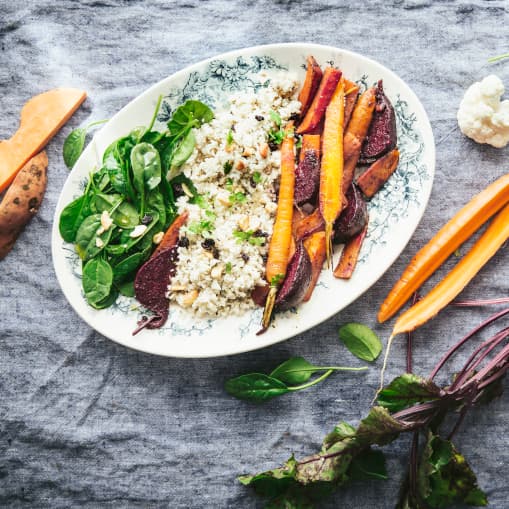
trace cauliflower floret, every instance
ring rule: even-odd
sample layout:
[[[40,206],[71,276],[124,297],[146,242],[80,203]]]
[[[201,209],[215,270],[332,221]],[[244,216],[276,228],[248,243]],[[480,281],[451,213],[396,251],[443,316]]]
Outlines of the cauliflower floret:
[[[498,148],[505,147],[509,142],[509,100],[499,101],[505,90],[501,80],[496,75],[491,75],[471,85],[466,92],[460,104],[457,116],[458,123],[462,133],[479,143],[486,143]]]

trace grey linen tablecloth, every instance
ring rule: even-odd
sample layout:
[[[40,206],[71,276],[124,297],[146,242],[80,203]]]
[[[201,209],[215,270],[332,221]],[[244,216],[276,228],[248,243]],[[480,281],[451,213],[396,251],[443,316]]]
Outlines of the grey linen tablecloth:
[[[236,482],[236,475],[278,466],[294,452],[298,457],[316,451],[324,435],[341,419],[356,424],[366,413],[378,382],[380,359],[366,374],[337,374],[319,386],[256,407],[229,397],[222,388],[226,377],[251,371],[267,371],[290,356],[301,355],[318,364],[362,364],[337,341],[338,326],[353,319],[370,325],[386,340],[390,326],[376,324],[375,315],[379,304],[413,254],[471,196],[508,170],[509,150],[477,145],[463,136],[456,127],[456,110],[467,85],[494,71],[509,85],[509,62],[487,67],[486,58],[508,50],[509,20],[507,1],[344,1],[241,0],[118,2],[111,0],[0,2],[0,138],[7,138],[16,130],[21,105],[31,96],[57,86],[75,86],[87,90],[90,98],[48,146],[49,182],[43,206],[0,267],[0,507],[254,508],[262,506],[253,493]],[[50,256],[50,233],[56,201],[68,173],[61,156],[62,144],[70,129],[93,119],[108,118],[149,86],[189,64],[231,49],[266,43],[305,41],[345,47],[375,59],[398,73],[416,92],[429,114],[437,143],[437,168],[433,191],[425,216],[401,257],[365,295],[327,322],[284,343],[252,353],[208,360],[180,360],[143,354],[118,346],[91,330],[70,308],[57,284]],[[471,463],[494,508],[509,508],[507,431],[509,399],[509,390],[496,402],[470,413],[454,441]],[[389,480],[350,485],[322,504],[323,508],[392,508],[408,461],[409,440],[407,436],[387,448]],[[486,309],[450,309],[419,330],[415,337],[415,372],[426,375],[447,347],[492,312]],[[504,247],[463,293],[464,298],[507,296],[509,248]],[[396,341],[387,377],[395,376],[405,370],[403,340]],[[453,361],[456,368],[466,359],[466,350]]]

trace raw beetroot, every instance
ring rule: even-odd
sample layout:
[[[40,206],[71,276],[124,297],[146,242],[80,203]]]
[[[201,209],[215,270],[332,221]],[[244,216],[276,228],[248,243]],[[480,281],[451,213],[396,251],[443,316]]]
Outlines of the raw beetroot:
[[[383,84],[381,79],[378,83],[376,91],[376,104],[369,130],[362,148],[360,162],[365,163],[371,162],[394,148],[397,143],[396,118],[394,109],[390,101],[383,91]]]
[[[359,233],[366,225],[368,218],[367,205],[360,192],[356,186],[352,184],[347,193],[346,197],[348,204],[334,224],[334,242],[339,243],[344,243]]]
[[[137,272],[134,283],[135,292],[135,296],[138,301],[148,309],[154,313],[154,316],[142,319],[133,333],[134,335],[144,328],[152,329],[161,327],[166,322],[169,312],[169,302],[166,296],[170,278],[174,276],[176,269],[176,263],[178,259],[177,245],[164,249],[155,256],[149,259]]]
[[[309,255],[302,242],[298,242],[295,252],[288,265],[286,276],[277,294],[275,305],[277,310],[282,311],[287,310],[299,304],[305,295],[311,281],[312,273],[312,265]]]

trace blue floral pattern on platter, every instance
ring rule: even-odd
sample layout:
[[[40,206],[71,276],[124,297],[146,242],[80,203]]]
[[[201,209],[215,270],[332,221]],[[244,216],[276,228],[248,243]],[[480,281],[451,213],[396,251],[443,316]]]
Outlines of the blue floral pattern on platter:
[[[423,162],[425,147],[423,139],[416,125],[416,115],[411,111],[407,102],[397,94],[394,104],[397,122],[398,143],[400,158],[398,167],[387,183],[368,204],[370,218],[367,236],[358,263],[359,267],[371,261],[379,247],[386,245],[388,233],[398,222],[407,217],[411,210],[420,207],[424,183],[431,179],[430,169]],[[272,73],[289,70],[287,66],[279,63],[270,55],[253,55],[246,59],[240,56],[232,60],[217,59],[208,62],[204,70],[191,72],[182,87],[171,87],[164,97],[157,118],[158,122],[165,123],[171,116],[175,108],[189,99],[199,99],[214,108],[219,108],[227,104],[229,95],[234,92],[249,90],[257,91],[269,85]],[[212,329],[218,319],[196,319],[186,312],[173,306],[166,325],[157,331],[160,336],[202,336]],[[112,315],[128,315],[133,324],[144,314],[133,299],[119,297],[114,305],[100,312]],[[237,319],[237,333],[241,339],[258,331],[260,326],[261,309],[253,309]],[[64,245],[65,255],[71,273],[81,279],[81,263],[75,251],[68,245]],[[364,73],[357,81],[364,90],[373,79]],[[329,290],[327,282],[319,281],[315,291],[318,295]],[[286,315],[299,311],[294,309],[282,315]]]

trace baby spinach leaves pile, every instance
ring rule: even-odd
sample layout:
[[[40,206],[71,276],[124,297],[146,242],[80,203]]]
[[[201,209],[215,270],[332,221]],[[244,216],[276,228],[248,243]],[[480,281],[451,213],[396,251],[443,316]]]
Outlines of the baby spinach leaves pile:
[[[198,101],[190,100],[176,109],[168,124],[168,130],[160,132],[153,129],[160,102],[160,97],[150,125],[146,128],[138,128],[111,143],[104,152],[101,167],[91,174],[83,194],[66,206],[59,219],[60,234],[66,242],[74,243],[76,250],[83,262],[82,286],[88,303],[95,308],[102,309],[114,303],[119,293],[128,296],[134,296],[133,283],[137,270],[150,256],[154,248],[153,239],[154,234],[165,231],[175,218],[177,211],[174,192],[174,185],[185,181],[187,190],[195,188],[182,174],[169,181],[167,177],[169,172],[176,173],[181,165],[189,158],[195,147],[194,129],[213,119],[213,112],[208,106]],[[75,162],[83,148],[86,129],[72,131],[64,145],[64,154],[67,163]],[[105,215],[107,221],[111,218],[112,226],[104,227]]]

